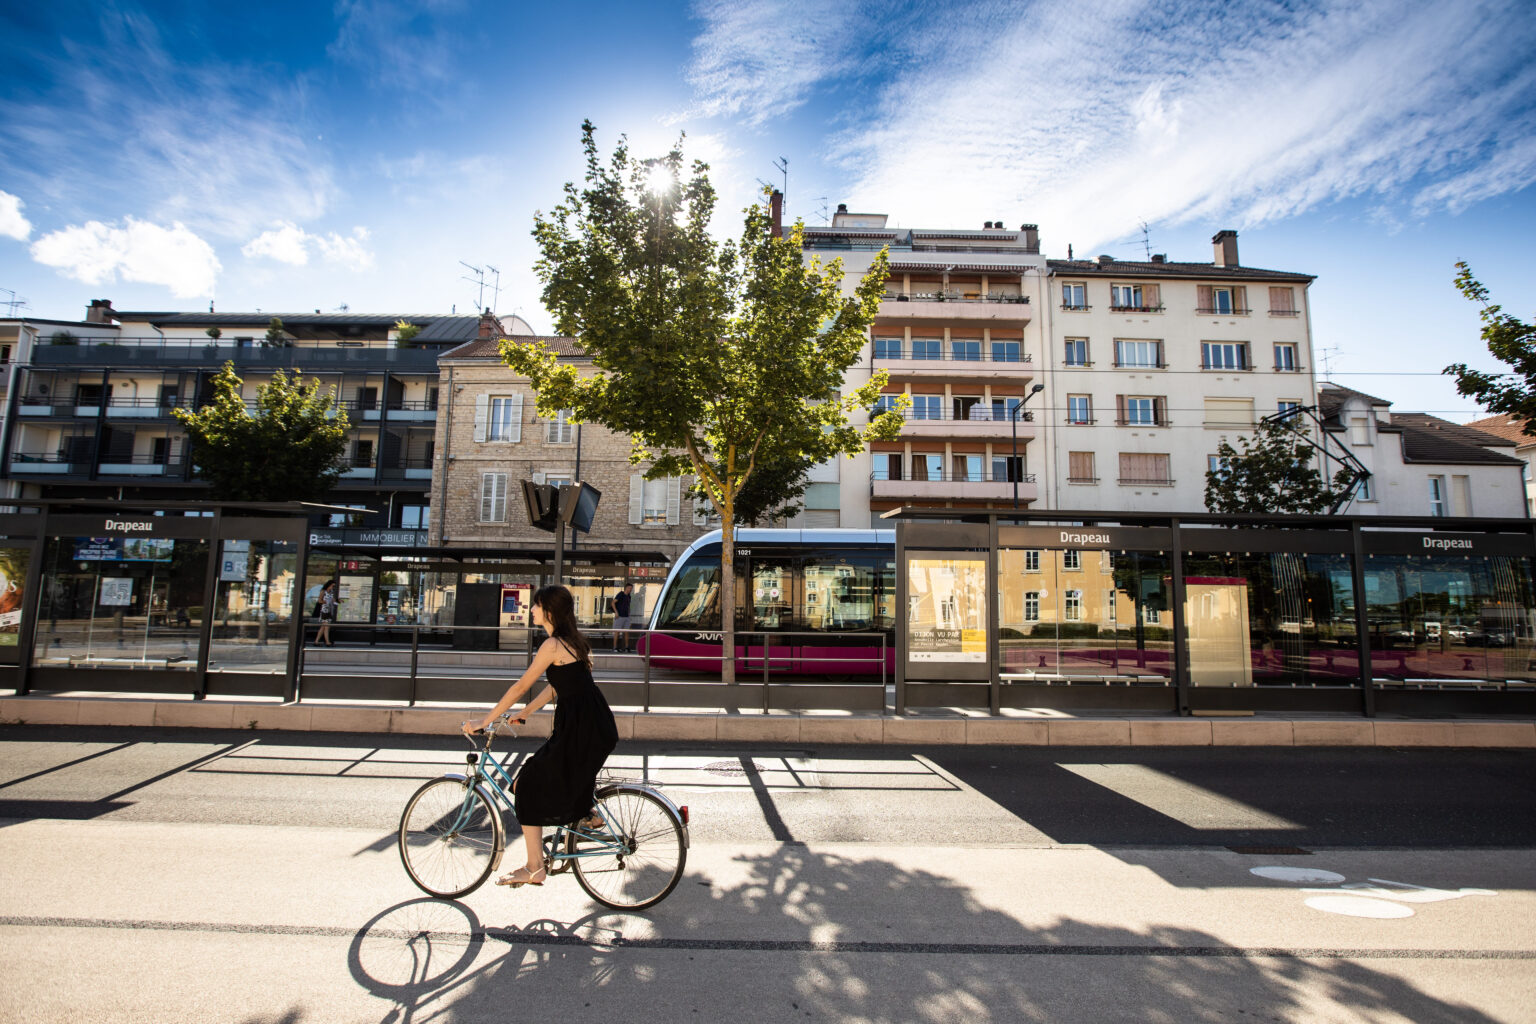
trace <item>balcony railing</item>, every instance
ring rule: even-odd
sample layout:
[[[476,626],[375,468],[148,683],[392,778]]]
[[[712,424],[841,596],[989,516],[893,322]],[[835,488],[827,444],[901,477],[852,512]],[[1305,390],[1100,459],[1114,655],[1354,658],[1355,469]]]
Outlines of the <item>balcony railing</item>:
[[[1299,310],[1283,310],[1271,309],[1268,314],[1273,317],[1295,317],[1299,315]]]
[[[891,361],[949,363],[1004,363],[1015,364],[1032,362],[1032,354],[1027,352],[1008,352],[1000,353],[993,351],[962,352],[958,354],[953,351],[936,355],[926,352],[919,354],[915,351],[898,350],[894,353],[888,348],[871,356],[875,362]]]
[[[1125,486],[1172,486],[1175,482],[1170,478],[1119,477],[1118,484]]]
[[[1097,484],[1100,479],[1096,476],[1075,476],[1069,475],[1066,480],[1070,484]]]
[[[438,349],[396,347],[384,345],[347,344],[276,346],[254,344],[247,346],[156,338],[122,338],[109,341],[81,340],[71,344],[41,343],[33,348],[32,362],[38,365],[125,367],[183,366],[216,367],[231,361],[238,367],[345,371],[363,369],[417,373],[436,372]]]
[[[1113,368],[1122,369],[1168,369],[1168,364],[1164,361],[1160,360],[1156,362],[1126,362],[1116,361],[1112,363]]]
[[[1248,308],[1196,307],[1195,312],[1202,315],[1237,316],[1249,316],[1252,310]]]
[[[1030,297],[1026,295],[1016,295],[1007,293],[967,296],[960,291],[937,291],[901,293],[887,293],[882,296],[882,301],[907,302],[905,301],[922,302],[928,301],[970,303],[1030,304]]]
[[[1008,411],[996,411],[989,407],[974,406],[963,415],[958,415],[951,409],[933,411],[909,407],[902,411],[902,419],[910,421],[1008,422],[1010,418]],[[1033,411],[1025,409],[1018,413],[1015,419],[1020,422],[1032,421],[1034,417]],[[894,410],[878,409],[876,413]]]
[[[1166,417],[1149,419],[1133,419],[1129,417],[1115,419],[1115,425],[1125,427],[1134,426],[1139,427],[1158,428],[1171,426],[1171,419]]]
[[[937,474],[930,473],[925,476],[912,475],[904,476],[890,476],[888,470],[877,469],[871,473],[871,480],[922,483],[950,482],[955,483],[1017,483],[1032,484],[1036,482],[1036,474],[1030,473],[1012,475],[989,473],[984,471],[978,474],[958,473],[953,470]]]
[[[1063,311],[1086,311],[1091,310],[1092,306],[1088,304],[1075,304],[1063,302],[1060,307]]]
[[[1109,308],[1113,312],[1150,313],[1159,313],[1164,311],[1166,307],[1162,304],[1152,305],[1127,305],[1117,304],[1112,302]]]

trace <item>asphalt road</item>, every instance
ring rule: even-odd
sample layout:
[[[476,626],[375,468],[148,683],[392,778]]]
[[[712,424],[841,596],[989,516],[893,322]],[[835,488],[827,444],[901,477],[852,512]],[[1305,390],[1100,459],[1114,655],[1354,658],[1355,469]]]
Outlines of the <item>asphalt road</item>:
[[[468,747],[452,738],[0,727],[0,1020],[240,1022],[595,1020],[1098,1021],[1533,1021],[1536,1009],[1536,758],[1527,752],[1269,749],[756,747],[623,744],[611,763],[615,771],[657,778],[692,817],[688,872],[676,893],[646,915],[603,913],[567,878],[518,892],[487,886],[456,904],[423,899],[402,873],[392,838],[404,800],[422,780],[461,766]],[[508,743],[509,764],[534,747]]]

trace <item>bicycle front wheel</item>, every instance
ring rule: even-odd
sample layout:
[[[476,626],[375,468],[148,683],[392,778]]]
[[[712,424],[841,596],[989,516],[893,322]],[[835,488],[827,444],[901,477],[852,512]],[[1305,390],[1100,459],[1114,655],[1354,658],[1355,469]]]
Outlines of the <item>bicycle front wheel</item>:
[[[590,897],[607,907],[624,910],[637,910],[652,906],[669,895],[682,877],[686,860],[686,843],[682,823],[672,809],[654,794],[640,787],[614,786],[599,791],[595,798],[608,826],[591,838],[568,833],[567,849],[579,884]]]
[[[477,889],[490,875],[504,848],[505,838],[500,814],[480,790],[461,779],[443,778],[427,781],[408,801],[400,822],[398,846],[405,871],[416,885],[431,896],[457,898]]]

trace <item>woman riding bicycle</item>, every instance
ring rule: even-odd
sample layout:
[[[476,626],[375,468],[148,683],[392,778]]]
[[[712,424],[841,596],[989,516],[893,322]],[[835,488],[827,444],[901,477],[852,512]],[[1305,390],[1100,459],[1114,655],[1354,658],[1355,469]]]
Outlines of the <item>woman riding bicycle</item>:
[[[465,732],[482,732],[531,690],[541,674],[547,673],[550,685],[523,708],[519,724],[553,697],[558,698],[551,736],[523,765],[513,785],[515,813],[522,827],[527,853],[526,865],[497,880],[499,885],[542,885],[546,879],[542,842],[544,825],[567,825],[591,815],[595,779],[618,740],[615,718],[591,674],[590,646],[578,629],[571,592],[561,585],[548,585],[533,594],[530,610],[532,623],[549,633],[529,666],[480,723],[465,723]]]

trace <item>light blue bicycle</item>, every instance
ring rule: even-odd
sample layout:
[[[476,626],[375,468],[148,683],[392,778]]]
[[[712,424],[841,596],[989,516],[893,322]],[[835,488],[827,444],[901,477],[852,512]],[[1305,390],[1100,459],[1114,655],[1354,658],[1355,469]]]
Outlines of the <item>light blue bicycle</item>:
[[[545,868],[550,876],[572,869],[583,890],[596,901],[613,909],[636,910],[653,906],[671,893],[683,875],[689,843],[687,807],[679,807],[656,790],[659,784],[646,779],[630,780],[604,774],[598,777],[592,804],[603,825],[593,828],[574,823],[551,828],[544,837]],[[483,747],[467,755],[469,774],[451,773],[423,784],[405,805],[399,830],[399,850],[405,870],[417,887],[438,898],[457,898],[476,890],[497,868],[505,849],[507,832],[502,811],[513,812],[512,776],[491,754],[492,739],[499,732],[514,734],[508,711],[486,731]]]

